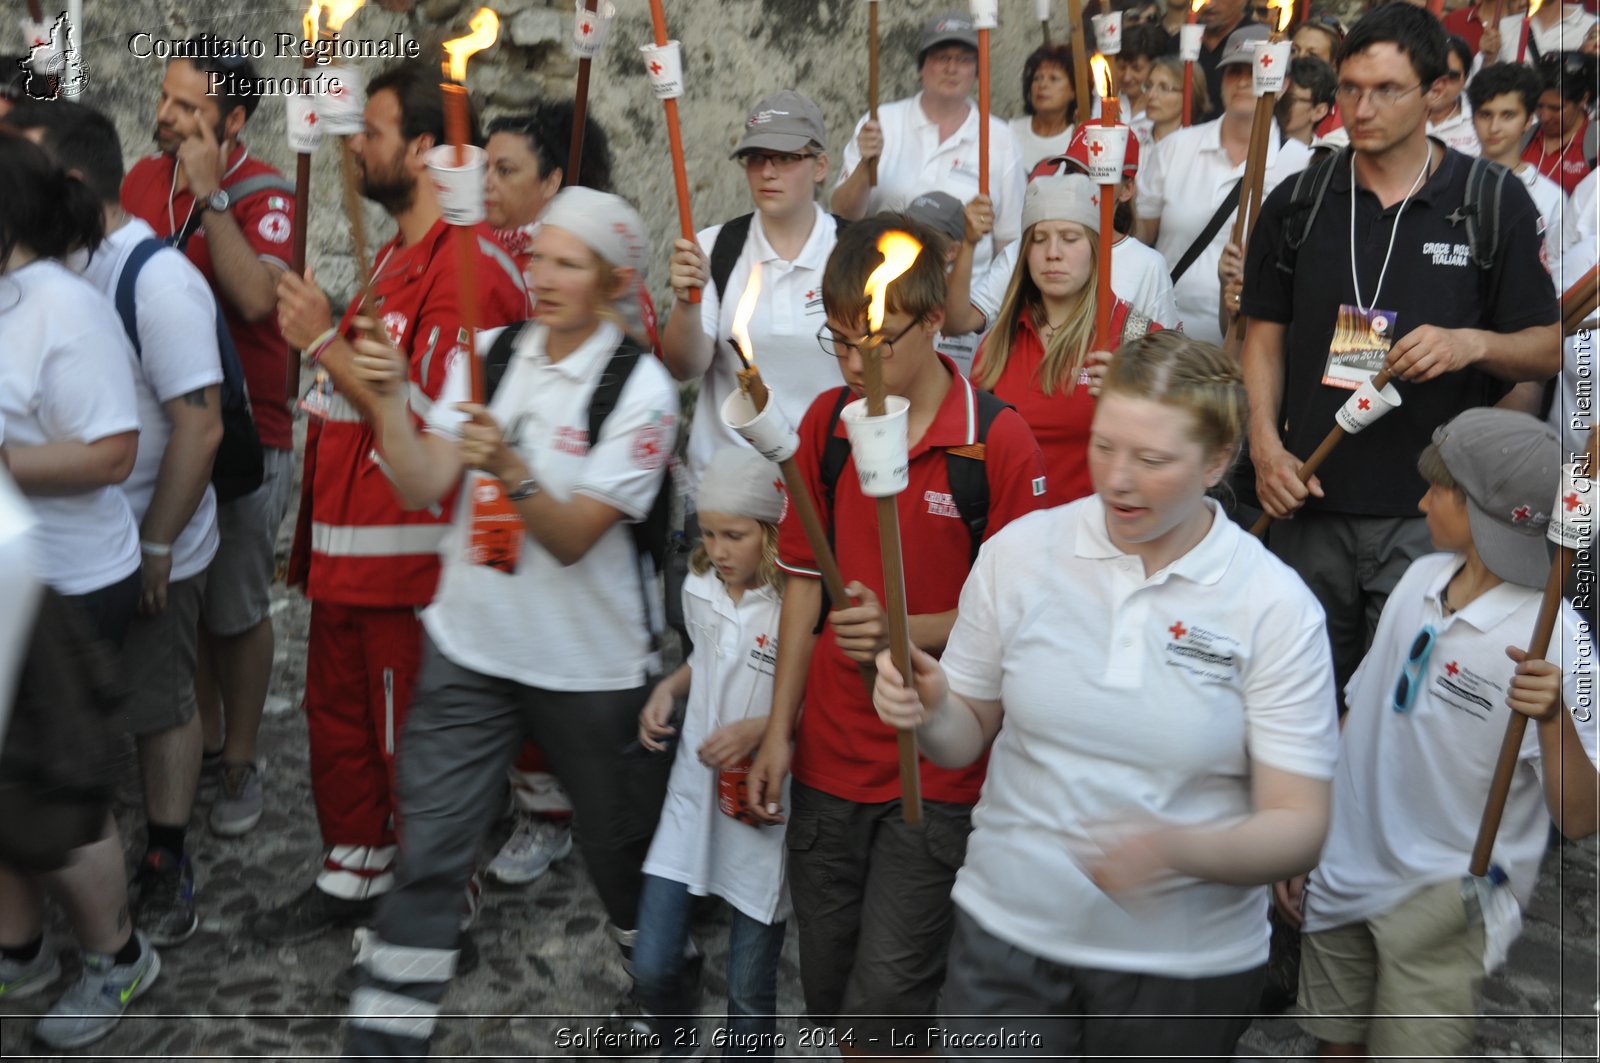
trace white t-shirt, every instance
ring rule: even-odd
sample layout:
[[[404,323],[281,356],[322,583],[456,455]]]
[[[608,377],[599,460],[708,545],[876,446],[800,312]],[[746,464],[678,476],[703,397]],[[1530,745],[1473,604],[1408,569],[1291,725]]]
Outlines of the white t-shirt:
[[[1427,135],[1464,154],[1475,157],[1481,155],[1481,147],[1475,129],[1470,108],[1464,94],[1458,99],[1455,113],[1437,124],[1430,120],[1425,127]]]
[[[1069,121],[1065,132],[1051,136],[1038,136],[1032,132],[1032,116],[1024,115],[1009,121],[1008,126],[1017,144],[1024,179],[1041,160],[1065,154],[1076,126]]]
[[[1113,900],[1090,881],[1086,868],[1116,836],[1166,827],[1221,828],[1251,814],[1251,769],[1254,762],[1312,778],[1329,778],[1337,755],[1334,681],[1322,608],[1297,576],[1213,505],[1212,527],[1198,546],[1147,579],[1140,558],[1122,553],[1109,539],[1098,495],[1014,520],[984,546],[962,592],[957,620],[942,661],[953,691],[973,699],[1000,700],[1005,710],[952,900],[999,939],[1057,963],[1188,978],[1238,972],[1265,962],[1268,950],[1267,891],[1177,877]]]
[[[1563,340],[1563,367],[1556,396],[1546,421],[1560,433],[1567,454],[1575,456],[1586,451],[1589,432],[1596,415],[1594,380],[1596,367],[1594,333],[1597,315],[1591,315],[1586,323],[1588,331],[1581,330]],[[1568,247],[1561,261],[1562,274],[1557,277],[1557,288],[1576,283],[1600,259],[1600,247],[1592,234]]]
[[[1564,246],[1569,247],[1581,241],[1587,241],[1588,246],[1593,247],[1600,241],[1600,170],[1594,170],[1584,177],[1572,192],[1564,218],[1565,239]],[[1574,282],[1579,278],[1575,274],[1570,280]]]
[[[588,402],[623,335],[612,323],[602,323],[590,339],[554,365],[544,357],[546,327],[530,323],[523,331],[489,409],[543,490],[562,503],[581,493],[622,511],[625,519],[612,525],[577,563],[565,567],[530,535],[525,535],[516,572],[509,574],[465,560],[475,474],[469,475],[452,524],[441,545],[442,572],[434,603],[421,614],[427,633],[446,657],[463,667],[530,686],[572,692],[633,689],[658,665],[651,649],[637,551],[627,523],[645,517],[661,485],[676,436],[678,396],[666,369],[653,357],[639,358],[594,446],[588,441]],[[454,359],[448,367],[445,384],[428,417],[428,430],[453,438],[463,416],[453,407],[471,396],[466,359]],[[499,330],[488,330],[479,337],[479,348],[486,350]]]
[[[837,238],[837,222],[818,205],[813,228],[799,255],[792,262],[779,258],[766,236],[759,211],[753,216],[744,247],[727,280],[730,297],[725,300],[713,281],[706,286],[699,309],[702,330],[713,342],[712,362],[701,382],[687,448],[687,469],[691,493],[696,492],[705,468],[718,448],[747,445],[721,419],[722,402],[739,387],[736,374],[743,364],[728,342],[737,305],[747,286],[753,262],[762,263],[761,291],[749,325],[754,360],[784,415],[795,428],[818,393],[843,383],[838,363],[821,349],[816,336],[825,319],[822,296],[823,271]],[[701,231],[696,238],[708,257],[722,226],[718,224]],[[673,312],[680,313],[693,308],[680,305]]]
[[[0,597],[7,605],[0,613],[0,746],[3,744],[21,666],[33,627],[41,586],[36,575],[31,531],[35,521],[32,511],[8,474],[0,467]],[[0,425],[0,442],[4,439],[3,425]]]
[[[1542,227],[1541,258],[1559,287],[1561,281],[1561,263],[1565,240],[1565,225],[1566,197],[1559,185],[1539,173],[1535,166],[1523,161],[1514,172],[1525,186],[1539,213],[1539,223]]]
[[[1461,555],[1438,553],[1415,560],[1388,599],[1370,651],[1346,687],[1347,712],[1334,788],[1331,832],[1305,892],[1306,930],[1317,931],[1366,920],[1388,911],[1420,888],[1465,876],[1510,710],[1504,702],[1515,666],[1505,653],[1506,645],[1526,645],[1539,607],[1541,591],[1502,583],[1447,618],[1441,604],[1442,593],[1463,561]],[[1526,731],[1492,858],[1505,871],[1519,903],[1526,906],[1534,888],[1550,825],[1543,793],[1537,724]],[[1550,658],[1564,667],[1566,705],[1579,708],[1578,692],[1586,685],[1592,713],[1593,647],[1570,604],[1564,603]],[[1414,708],[1402,715],[1392,708],[1393,693],[1414,641],[1426,625],[1437,633]],[[1596,722],[1574,722],[1588,758],[1596,759]]]
[[[1172,269],[1200,234],[1236,180],[1243,176],[1244,161],[1234,166],[1220,140],[1221,118],[1177,131],[1158,142],[1142,162],[1137,178],[1136,215],[1143,219],[1161,219],[1156,247]],[[1220,295],[1217,267],[1223,250],[1230,237],[1234,210],[1205,249],[1174,286],[1174,297],[1184,331],[1196,338],[1219,344],[1222,338],[1217,319]],[[1271,132],[1262,189],[1264,197],[1281,181],[1305,168],[1310,162],[1309,148],[1297,141],[1282,143],[1275,122]]]
[[[1121,236],[1113,245],[1111,272],[1113,293],[1131,304],[1135,311],[1149,317],[1165,328],[1176,328],[1181,324],[1174,300],[1169,268],[1161,254],[1131,236]],[[997,316],[1021,253],[1021,241],[1005,247],[986,273],[972,283],[969,301],[985,315],[986,324],[991,324]]]
[[[965,204],[978,194],[978,109],[970,103],[964,124],[946,140],[939,142],[939,126],[923,113],[920,94],[879,107],[884,143],[878,166],[878,183],[869,196],[867,214],[903,210],[914,197],[930,191],[944,191]],[[997,247],[1018,239],[1021,229],[1021,207],[1027,177],[1014,139],[1005,121],[992,115],[989,120],[990,196],[994,203],[995,225],[992,235],[975,248],[974,276],[984,270]],[[838,185],[846,181],[861,161],[856,139],[868,116],[863,114],[854,127],[844,153]]]
[[[139,407],[140,435],[135,468],[122,486],[138,522],[143,520],[151,501],[173,426],[163,403],[223,381],[215,330],[216,302],[203,276],[183,254],[167,249],[148,258],[135,283],[134,294],[140,343],[135,381]],[[189,579],[207,569],[218,547],[215,494],[209,484],[191,519],[173,544],[171,580]],[[129,254],[142,240],[155,238],[153,230],[141,219],[131,218],[102,243],[83,270],[82,276],[112,300]]]
[[[1541,27],[1537,19],[1529,23],[1529,39],[1537,49],[1540,56],[1547,56],[1564,51],[1579,52],[1590,29],[1596,22],[1596,17],[1579,4],[1563,5],[1561,19],[1554,23],[1548,28]]]
[[[90,284],[54,260],[40,259],[0,278],[0,417],[4,419],[7,446],[18,447],[65,441],[90,443],[139,428],[132,349],[111,302]],[[137,570],[140,564],[139,531],[126,495],[115,485],[68,495],[41,495],[29,499],[38,519],[33,538],[42,577],[62,595],[81,595],[115,584]]]
[[[718,771],[699,762],[697,749],[716,728],[770,713],[781,598],[768,587],[748,589],[736,604],[713,570],[687,576],[683,590],[684,619],[693,645],[691,686],[665,801],[643,872],[687,885],[695,896],[720,896],[743,914],[769,925],[788,916],[788,899],[784,888],[786,859],[783,828],[749,826],[723,813],[718,806]],[[788,778],[780,800],[788,806]]]

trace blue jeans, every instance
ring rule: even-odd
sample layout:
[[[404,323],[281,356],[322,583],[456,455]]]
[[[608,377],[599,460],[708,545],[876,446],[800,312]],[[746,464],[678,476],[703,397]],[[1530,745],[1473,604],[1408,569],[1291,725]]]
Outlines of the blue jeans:
[[[695,899],[685,884],[646,873],[641,894],[633,959],[638,1000],[645,1011],[664,1018],[662,1034],[668,1055],[684,1055],[699,1042],[692,1016],[696,986],[684,985],[684,966]],[[786,923],[765,924],[733,909],[730,933],[727,978],[729,999],[726,1058],[771,1060],[776,1023],[777,969],[785,935]]]

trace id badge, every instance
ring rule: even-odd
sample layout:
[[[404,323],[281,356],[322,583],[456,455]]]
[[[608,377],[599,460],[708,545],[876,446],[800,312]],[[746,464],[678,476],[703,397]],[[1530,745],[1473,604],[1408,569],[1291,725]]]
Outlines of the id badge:
[[[299,409],[311,417],[325,419],[329,415],[334,388],[332,379],[325,371],[318,369],[315,374],[313,382],[298,404]]]
[[[1396,312],[1374,308],[1364,312],[1354,305],[1342,304],[1339,309],[1335,329],[1322,379],[1323,384],[1353,390],[1374,377],[1385,365],[1393,340],[1397,316]]]
[[[520,557],[525,530],[522,520],[504,487],[497,479],[479,473],[474,475],[470,488],[472,507],[466,557],[469,563],[485,566],[509,574],[514,573]]]

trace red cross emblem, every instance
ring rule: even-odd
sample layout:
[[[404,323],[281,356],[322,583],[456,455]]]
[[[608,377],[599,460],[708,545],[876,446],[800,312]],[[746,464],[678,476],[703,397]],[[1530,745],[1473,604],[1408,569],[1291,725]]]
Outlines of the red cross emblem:
[[[1100,141],[1096,140],[1089,145],[1088,149],[1090,153],[1097,157],[1105,150],[1103,145]]]
[[[1105,33],[1105,37],[1115,37],[1118,31],[1118,23],[1115,20],[1107,25]]]
[[[1360,398],[1357,404],[1359,409],[1363,411],[1370,410],[1371,404],[1370,399],[1364,398]]]
[[[759,648],[764,648],[770,639],[767,634],[764,633],[756,637],[755,642]]]
[[[1526,505],[1522,505],[1513,510],[1511,515],[1514,523],[1522,523],[1531,519],[1532,514],[1530,508]]]
[[[1457,675],[1460,670],[1457,662],[1453,661],[1446,664],[1446,670],[1449,675],[1453,677]]]
[[[814,289],[806,291],[804,298],[807,300],[814,298],[816,293]]]
[[[592,27],[590,23],[585,22],[580,25],[580,31],[582,35],[586,36],[590,34]]]
[[[1260,60],[1260,65],[1265,69],[1269,69],[1273,61],[1271,54],[1267,54],[1263,54]]]
[[[784,482],[781,478],[777,478],[772,481],[772,485],[777,492],[782,493],[785,488]]]
[[[662,65],[658,62],[652,61],[649,66],[649,69],[652,74],[659,75],[662,69]]]
[[[1172,635],[1174,639],[1180,639],[1189,632],[1180,620],[1167,629]]]
[[[1578,495],[1574,492],[1569,494],[1564,497],[1563,502],[1565,507],[1569,512],[1578,508],[1582,504]]]

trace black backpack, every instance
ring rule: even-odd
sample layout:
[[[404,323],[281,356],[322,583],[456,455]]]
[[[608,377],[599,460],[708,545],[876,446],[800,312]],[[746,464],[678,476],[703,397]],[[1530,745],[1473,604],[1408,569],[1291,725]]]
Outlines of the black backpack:
[[[263,448],[254,422],[241,363],[219,306],[214,307],[214,325],[223,378],[220,389],[223,432],[212,467],[211,480],[219,503],[225,503],[257,490],[264,480]],[[170,247],[166,242],[156,238],[147,238],[133,248],[116,282],[114,298],[115,306],[138,357],[142,360],[142,349],[137,328],[137,308],[133,292],[139,273],[153,255]]]
[[[657,575],[664,573],[671,534],[671,474],[668,468],[645,518],[628,524],[640,562],[641,585],[646,602],[646,622],[651,634],[652,645],[659,649],[660,633],[655,630],[654,618],[643,560],[648,556]],[[592,447],[599,441],[603,424],[616,407],[627,380],[645,351],[625,334],[603,372],[591,396],[588,412],[588,438]],[[496,337],[485,357],[484,376],[486,405],[495,393],[507,370],[518,338],[529,322],[521,321],[505,327]]]
[[[954,502],[968,530],[970,541],[969,565],[976,560],[987,528],[989,503],[989,489],[986,466],[986,440],[989,429],[1000,413],[1012,406],[988,392],[974,387],[977,410],[977,440],[975,444],[945,448],[948,477]],[[849,388],[841,388],[825,431],[825,444],[819,468],[819,476],[829,514],[829,542],[833,542],[833,517],[836,486],[850,454],[849,439],[835,435],[835,431],[844,408],[853,397]]]
[[[752,224],[753,214],[748,213],[727,221],[719,231],[709,255],[710,279],[715,286],[720,299],[726,301],[726,291],[727,283],[744,247]],[[847,220],[833,213],[832,217],[836,226],[836,233],[840,232],[851,223]]]

